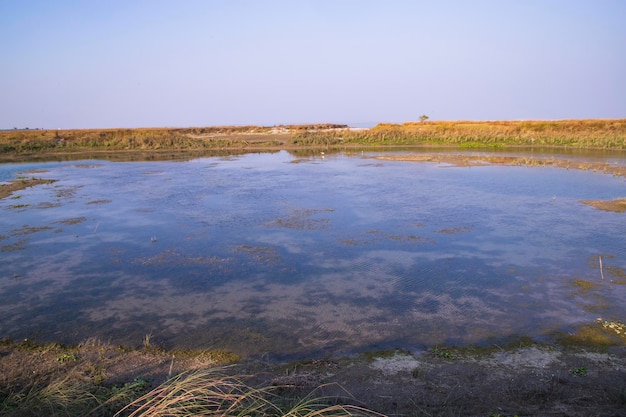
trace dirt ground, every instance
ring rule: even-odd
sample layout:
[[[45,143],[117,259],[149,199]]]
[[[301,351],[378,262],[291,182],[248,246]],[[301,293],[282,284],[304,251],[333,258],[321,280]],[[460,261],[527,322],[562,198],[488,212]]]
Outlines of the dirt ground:
[[[564,351],[553,347],[535,345],[512,349],[484,352],[461,353],[437,349],[417,354],[401,352],[368,355],[357,358],[313,361],[309,364],[294,365],[292,369],[284,369],[285,375],[275,375],[275,382],[311,388],[324,384],[338,384],[325,388],[338,396],[344,388],[360,404],[389,416],[626,416],[626,349],[617,348],[605,353],[577,350]]]
[[[306,376],[317,383],[338,383],[367,407],[391,416],[626,416],[626,359],[624,350],[616,350],[610,353],[576,352],[565,352],[555,349],[535,346],[505,351],[499,351],[484,355],[443,354],[430,352],[417,355],[401,352],[388,356],[352,361],[322,361],[310,369],[304,368],[290,376],[297,379]]]
[[[280,387],[283,395],[301,397],[315,390],[315,395],[336,397],[338,402],[355,404],[391,416],[626,416],[626,347],[615,347],[603,352],[531,344],[515,348],[479,350],[460,350],[437,348],[422,352],[388,351],[334,359],[319,359],[287,364],[270,363],[259,360],[241,360],[226,366],[223,371],[237,375],[251,375],[250,384],[263,386],[272,385]],[[237,359],[226,352],[168,352],[155,349],[124,349],[96,342],[89,342],[69,348],[56,345],[40,346],[4,342],[0,347],[0,393],[15,390],[37,380],[44,380],[59,375],[71,375],[101,385],[119,385],[140,379],[148,381],[147,390],[182,372],[221,366]]]

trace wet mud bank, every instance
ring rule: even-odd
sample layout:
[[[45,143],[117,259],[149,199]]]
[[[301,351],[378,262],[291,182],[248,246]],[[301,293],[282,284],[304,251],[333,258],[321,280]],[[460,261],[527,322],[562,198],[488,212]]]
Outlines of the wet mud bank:
[[[212,369],[245,380],[251,387],[273,387],[284,401],[294,401],[312,394],[331,404],[349,404],[389,416],[618,416],[626,413],[626,347],[614,346],[598,350],[578,347],[560,347],[521,340],[506,346],[493,346],[489,348],[464,348],[436,347],[419,353],[397,350],[370,352],[350,357],[326,358],[286,363],[275,363],[262,360],[242,359],[225,351],[167,351],[148,345],[137,348],[124,348],[92,340],[76,346],[40,345],[27,341],[16,343],[4,340],[0,345],[0,404],[8,407],[12,394],[62,383],[77,386],[95,395],[99,392],[132,388],[128,402],[179,375],[190,375]],[[95,415],[114,415],[100,409]]]

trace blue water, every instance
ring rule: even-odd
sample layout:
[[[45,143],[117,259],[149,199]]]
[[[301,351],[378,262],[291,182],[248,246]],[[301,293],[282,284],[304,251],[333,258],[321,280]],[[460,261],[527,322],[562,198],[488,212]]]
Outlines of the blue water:
[[[299,357],[393,347],[412,349],[442,343],[494,343],[504,338],[525,335],[539,338],[602,318],[624,320],[626,287],[620,274],[626,267],[626,214],[602,211],[579,202],[588,199],[610,199],[626,196],[626,179],[595,172],[535,167],[450,167],[443,164],[378,160],[375,153],[322,155],[300,158],[284,152],[160,162],[111,162],[102,160],[0,165],[0,180],[22,175],[56,179],[54,183],[28,188],[0,201],[0,336],[77,343],[91,336],[122,344],[138,345],[148,333],[154,343],[169,347],[229,348],[244,354]],[[591,282],[592,288],[583,292],[575,280]],[[603,260],[605,279],[601,278],[598,256]],[[36,168],[36,174],[18,174]]]

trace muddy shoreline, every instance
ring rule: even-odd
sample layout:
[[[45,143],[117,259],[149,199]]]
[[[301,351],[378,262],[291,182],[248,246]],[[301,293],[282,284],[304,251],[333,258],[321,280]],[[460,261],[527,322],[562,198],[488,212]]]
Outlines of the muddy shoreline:
[[[626,346],[614,346],[602,349],[548,345],[521,340],[506,346],[494,346],[487,348],[460,348],[436,347],[424,352],[393,351],[371,352],[349,357],[328,358],[286,363],[273,363],[262,360],[241,359],[225,351],[165,351],[152,346],[125,348],[91,340],[77,346],[37,345],[29,341],[14,343],[6,340],[0,343],[0,401],[10,393],[53,382],[68,376],[93,390],[124,386],[141,382],[142,392],[149,391],[170,378],[185,372],[217,368],[230,375],[243,376],[251,386],[276,386],[284,398],[301,398],[313,392],[334,402],[356,405],[389,416],[598,416],[620,416],[626,414]]]

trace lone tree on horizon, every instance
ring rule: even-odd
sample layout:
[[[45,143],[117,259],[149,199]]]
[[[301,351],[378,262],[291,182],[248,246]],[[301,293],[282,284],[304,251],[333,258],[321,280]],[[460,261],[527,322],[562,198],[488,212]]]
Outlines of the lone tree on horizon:
[[[430,118],[426,115],[424,114],[419,117],[420,122],[424,122],[428,119]]]

